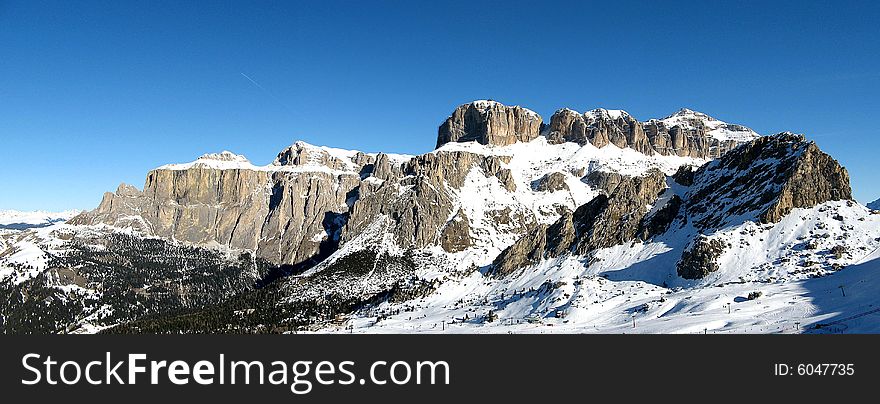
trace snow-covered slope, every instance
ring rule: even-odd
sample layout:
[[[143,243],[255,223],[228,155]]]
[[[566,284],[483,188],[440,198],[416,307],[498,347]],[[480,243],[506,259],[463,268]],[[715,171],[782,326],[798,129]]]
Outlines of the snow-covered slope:
[[[600,250],[591,264],[572,256],[546,262],[515,277],[500,279],[485,276],[482,272],[439,273],[425,269],[424,276],[438,276],[443,284],[433,293],[417,300],[398,304],[385,303],[350,320],[354,332],[377,333],[389,332],[526,333],[722,333],[880,332],[880,314],[875,292],[880,285],[880,215],[872,214],[859,205],[835,201],[814,208],[797,210],[776,225],[760,225],[749,221],[715,235],[735,246],[721,258],[721,267],[712,278],[690,282],[675,276],[675,265],[690,228],[650,241]],[[845,247],[839,258],[830,251],[839,245]],[[498,318],[488,322],[489,313]]]
[[[10,280],[14,283],[18,283],[34,277],[46,269],[48,254],[58,253],[62,247],[65,241],[57,236],[57,230],[71,227],[59,221],[49,223],[39,223],[23,229],[0,229],[0,282]]]

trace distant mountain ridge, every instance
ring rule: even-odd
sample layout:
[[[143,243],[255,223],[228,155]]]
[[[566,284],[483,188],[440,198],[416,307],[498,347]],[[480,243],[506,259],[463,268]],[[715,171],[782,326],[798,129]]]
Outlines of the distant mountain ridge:
[[[32,211],[0,210],[0,229],[8,229],[21,230],[29,228],[50,226],[53,223],[62,222],[66,221],[79,214],[81,210],[69,210],[60,212]]]

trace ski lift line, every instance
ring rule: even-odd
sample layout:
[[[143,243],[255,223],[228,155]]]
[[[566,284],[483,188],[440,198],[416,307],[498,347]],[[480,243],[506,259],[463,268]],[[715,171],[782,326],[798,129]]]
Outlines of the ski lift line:
[[[872,310],[841,319],[833,321],[834,322],[816,324],[818,328],[822,328],[843,323],[849,321],[862,317],[872,314],[880,312],[880,307]]]

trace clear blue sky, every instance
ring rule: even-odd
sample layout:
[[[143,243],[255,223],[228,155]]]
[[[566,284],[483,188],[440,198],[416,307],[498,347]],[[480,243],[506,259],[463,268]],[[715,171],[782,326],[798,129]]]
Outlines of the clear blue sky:
[[[166,163],[190,161],[203,153],[229,150],[246,155],[256,164],[268,164],[282,148],[299,139],[312,143],[370,151],[422,153],[433,149],[437,127],[456,105],[483,97],[529,107],[548,119],[557,108],[590,109],[600,107],[625,109],[641,120],[664,116],[684,106],[767,133],[788,130],[805,133],[849,168],[858,200],[865,202],[880,197],[878,121],[880,117],[880,8],[872,2],[604,2],[464,1],[459,2],[389,1],[239,3],[168,1],[49,2],[0,0],[0,209],[91,209],[122,181],[142,187],[147,170]]]

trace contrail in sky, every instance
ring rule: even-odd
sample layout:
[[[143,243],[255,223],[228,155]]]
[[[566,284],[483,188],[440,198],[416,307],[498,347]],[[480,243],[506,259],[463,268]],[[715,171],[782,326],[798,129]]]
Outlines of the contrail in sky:
[[[242,72],[240,74],[256,86],[260,89],[268,93],[268,90],[267,90],[261,85],[257,82]]]
[[[241,75],[249,81],[268,95],[277,102],[283,107],[289,111],[293,110],[279,99],[271,92],[265,88],[256,81],[244,73],[240,72]]]

